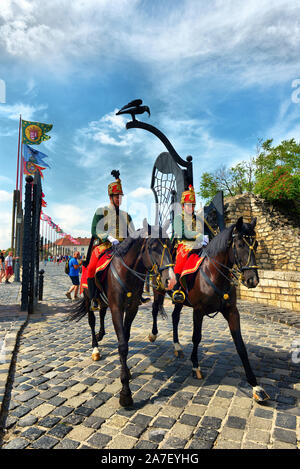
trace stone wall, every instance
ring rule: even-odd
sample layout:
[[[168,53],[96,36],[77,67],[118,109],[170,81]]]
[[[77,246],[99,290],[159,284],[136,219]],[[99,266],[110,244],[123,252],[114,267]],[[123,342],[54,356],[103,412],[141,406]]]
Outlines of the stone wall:
[[[254,289],[249,289],[241,285],[238,289],[237,294],[238,298],[246,301],[262,303],[280,308],[285,308],[300,312],[300,272],[296,272],[263,270],[258,270],[260,280],[258,286]]]
[[[245,194],[238,196],[224,199],[226,210],[226,225],[236,222],[239,217],[243,215],[244,221],[249,222],[253,217],[257,218],[256,230],[258,243],[257,256],[257,264],[261,267],[259,271],[260,283],[255,289],[248,289],[241,285],[238,291],[238,297],[244,300],[262,303],[281,308],[287,308],[300,312],[300,222],[293,217],[276,209],[268,202],[252,194]]]

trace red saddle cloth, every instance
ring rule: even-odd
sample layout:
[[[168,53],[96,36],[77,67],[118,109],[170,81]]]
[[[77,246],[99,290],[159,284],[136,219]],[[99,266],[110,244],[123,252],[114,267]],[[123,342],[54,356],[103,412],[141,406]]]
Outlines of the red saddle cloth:
[[[100,271],[102,272],[101,280],[99,281],[104,281],[108,269],[107,269],[113,257],[110,250],[108,250],[101,254],[100,256],[97,263],[96,269],[96,273]],[[80,293],[82,293],[85,288],[88,288],[87,277],[88,279],[88,267],[86,267],[82,266],[82,273],[80,287]]]
[[[191,254],[187,259],[184,265],[180,278],[180,282],[185,289],[186,283],[186,277],[188,276],[196,273],[202,263],[204,259],[203,257],[199,257],[198,254],[194,253],[196,254]]]

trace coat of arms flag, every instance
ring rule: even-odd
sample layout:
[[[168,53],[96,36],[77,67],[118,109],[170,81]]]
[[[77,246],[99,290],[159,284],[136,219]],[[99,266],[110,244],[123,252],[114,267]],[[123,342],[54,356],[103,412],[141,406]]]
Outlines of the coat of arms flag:
[[[22,120],[22,143],[29,144],[39,144],[43,141],[47,140],[51,138],[47,133],[52,130],[53,124],[47,124]]]

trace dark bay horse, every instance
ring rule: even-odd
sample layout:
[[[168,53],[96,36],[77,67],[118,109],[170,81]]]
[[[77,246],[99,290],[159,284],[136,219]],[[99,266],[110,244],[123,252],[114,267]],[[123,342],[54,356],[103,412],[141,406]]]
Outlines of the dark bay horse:
[[[255,288],[259,282],[255,254],[257,247],[255,228],[256,224],[256,218],[250,223],[244,223],[242,216],[237,222],[221,232],[202,250],[193,250],[190,254],[198,252],[204,259],[191,285],[188,283],[187,297],[188,301],[183,304],[176,304],[172,315],[173,327],[173,338],[175,355],[182,355],[182,350],[178,338],[178,325],[180,318],[180,313],[184,305],[193,307],[193,350],[191,356],[194,375],[199,379],[203,379],[199,365],[198,356],[198,347],[201,341],[203,316],[220,311],[228,323],[233,340],[243,365],[248,383],[252,386],[254,399],[259,403],[270,398],[258,384],[249,362],[247,351],[242,338],[240,324],[240,316],[236,303],[236,290],[232,276],[232,269],[235,265],[240,274],[242,283],[249,288]],[[164,293],[155,292],[152,310],[153,318],[153,327],[148,339],[153,342],[158,334],[157,323],[158,310],[162,308]]]
[[[106,309],[109,305],[118,342],[118,348],[121,366],[121,378],[122,388],[120,394],[120,404],[125,407],[133,404],[129,383],[131,376],[127,365],[128,345],[131,326],[139,307],[147,271],[157,273],[160,277],[160,284],[167,289],[172,289],[176,281],[170,252],[171,244],[165,228],[151,226],[144,220],[143,229],[137,231],[120,244],[113,248],[112,256],[104,282],[101,282],[101,272],[95,273],[95,281],[100,293],[100,307],[102,312],[100,316],[104,320]],[[69,315],[69,320],[79,320],[87,314],[92,332],[93,355],[99,354],[97,338],[101,340],[104,334],[96,337],[95,330],[95,319],[94,312],[90,310],[90,300],[85,289],[84,297]]]

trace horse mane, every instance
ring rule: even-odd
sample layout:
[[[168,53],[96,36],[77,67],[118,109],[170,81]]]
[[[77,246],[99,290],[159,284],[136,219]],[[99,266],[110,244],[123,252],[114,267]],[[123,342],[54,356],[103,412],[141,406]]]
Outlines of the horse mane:
[[[232,237],[232,233],[235,226],[235,224],[234,224],[217,234],[204,249],[204,251],[208,256],[213,257],[227,250],[229,246],[229,242],[231,241]]]
[[[144,229],[139,229],[130,235],[122,242],[113,247],[113,253],[118,257],[124,257],[128,252],[131,248],[134,243],[140,238],[147,234]],[[158,226],[152,226],[151,229],[152,239],[160,238],[163,241],[170,238],[165,230]],[[150,229],[150,224],[149,227]]]
[[[207,246],[195,249],[192,249],[189,253],[189,255],[196,254],[203,256],[206,254],[210,257],[214,257],[218,255],[218,254],[227,250],[229,246],[229,242],[232,238],[232,234],[235,224],[234,224],[229,227],[224,229],[223,231],[219,233],[211,240]]]

